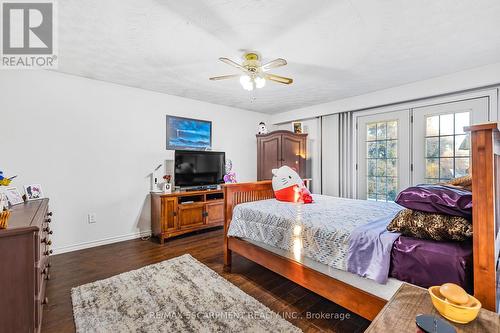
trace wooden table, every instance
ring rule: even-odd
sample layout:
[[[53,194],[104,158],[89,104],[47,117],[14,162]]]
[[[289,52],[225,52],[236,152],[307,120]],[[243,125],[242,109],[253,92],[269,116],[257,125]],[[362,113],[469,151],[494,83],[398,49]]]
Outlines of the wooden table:
[[[496,333],[500,332],[500,320],[498,314],[487,310],[481,309],[477,318],[469,324],[464,325],[451,322],[442,317],[435,309],[432,304],[430,296],[426,289],[404,283],[376,317],[365,332],[371,333],[380,332],[416,332],[417,328],[415,321],[415,317],[419,314],[428,314],[435,315],[445,320],[455,327],[458,333],[481,333],[492,332]]]

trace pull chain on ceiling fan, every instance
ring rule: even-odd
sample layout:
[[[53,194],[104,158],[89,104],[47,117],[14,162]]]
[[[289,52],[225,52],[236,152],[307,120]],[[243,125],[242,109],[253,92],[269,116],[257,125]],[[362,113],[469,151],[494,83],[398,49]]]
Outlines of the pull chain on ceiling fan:
[[[244,61],[241,65],[227,58],[221,57],[219,60],[242,71],[244,74],[232,74],[208,78],[211,80],[221,80],[235,78],[239,78],[240,83],[244,89],[251,91],[257,88],[263,88],[266,84],[267,80],[287,85],[292,83],[293,79],[272,74],[266,72],[271,69],[287,65],[286,60],[281,58],[276,59],[265,64],[261,65],[259,54],[252,52],[244,54]]]

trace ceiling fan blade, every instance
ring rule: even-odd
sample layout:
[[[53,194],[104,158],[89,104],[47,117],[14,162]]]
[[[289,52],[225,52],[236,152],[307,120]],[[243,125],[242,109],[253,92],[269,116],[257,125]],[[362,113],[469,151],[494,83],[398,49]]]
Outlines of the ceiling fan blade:
[[[279,58],[265,64],[261,66],[262,71],[266,71],[270,69],[279,67],[287,65],[287,61],[285,59]]]
[[[212,77],[208,78],[211,80],[222,80],[227,79],[236,78],[241,76],[241,74],[230,74],[232,75],[227,75]]]
[[[265,77],[267,79],[276,82],[285,84],[289,84],[293,83],[293,79],[272,74],[266,74]]]
[[[245,68],[239,64],[227,58],[222,57],[218,59],[227,64],[237,68],[244,71],[247,71],[246,68]]]

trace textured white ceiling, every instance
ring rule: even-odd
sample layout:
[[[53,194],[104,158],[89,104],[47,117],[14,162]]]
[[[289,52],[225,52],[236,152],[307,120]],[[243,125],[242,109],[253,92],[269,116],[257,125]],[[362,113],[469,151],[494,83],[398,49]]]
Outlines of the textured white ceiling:
[[[200,100],[268,113],[276,113],[330,101],[446,74],[500,61],[500,0],[494,0],[219,0],[58,0],[59,24],[59,71]],[[237,73],[231,67],[218,61],[218,57],[224,56],[240,62],[243,50],[258,50],[266,61],[281,57],[287,59],[289,65],[270,72],[294,78],[294,83],[290,87],[269,82],[265,88],[257,90],[253,99],[252,93],[242,89],[237,80],[209,81],[210,76]]]

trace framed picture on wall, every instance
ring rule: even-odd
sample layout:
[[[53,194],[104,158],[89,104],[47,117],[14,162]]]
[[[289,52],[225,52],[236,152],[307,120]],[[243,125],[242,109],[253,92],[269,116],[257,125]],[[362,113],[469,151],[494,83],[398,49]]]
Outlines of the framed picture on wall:
[[[298,134],[302,134],[303,132],[303,123],[301,122],[292,122],[292,129],[294,133]]]
[[[210,150],[212,146],[212,122],[210,121],[195,119],[172,116],[166,115],[166,148],[169,150],[182,149],[205,150]]]
[[[41,199],[44,198],[44,197],[41,185],[39,184],[34,184],[30,185],[26,185],[24,186],[26,197],[28,201]]]

